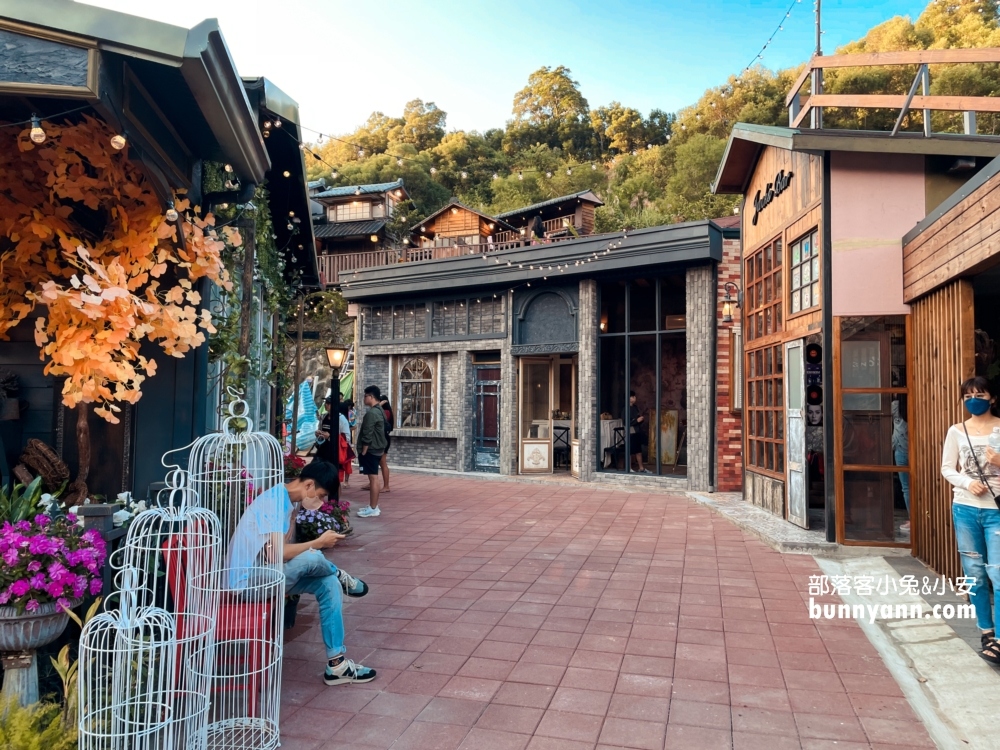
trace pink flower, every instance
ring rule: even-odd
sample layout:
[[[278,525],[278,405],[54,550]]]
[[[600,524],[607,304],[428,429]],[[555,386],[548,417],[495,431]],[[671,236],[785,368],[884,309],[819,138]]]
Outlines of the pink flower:
[[[34,573],[42,569],[42,565],[38,560],[33,560],[28,563],[27,568],[28,573]]]
[[[45,528],[49,524],[50,520],[49,516],[42,514],[40,514],[35,517],[34,521],[37,526]]]
[[[63,597],[57,599],[57,604],[62,608],[67,609],[67,610],[71,608],[71,602],[67,599]]]
[[[100,578],[95,578],[90,581],[89,587],[89,591],[92,596],[96,596],[100,594],[103,588],[103,582]]]
[[[10,601],[11,596],[11,592],[9,590],[5,590],[2,592],[0,592],[0,604],[5,604]]]
[[[9,566],[13,566],[17,564],[19,555],[17,549],[11,548],[6,551],[3,555],[3,559],[5,563]]]
[[[34,599],[29,599],[24,608],[28,611],[35,611],[39,609],[40,605],[38,601]]]

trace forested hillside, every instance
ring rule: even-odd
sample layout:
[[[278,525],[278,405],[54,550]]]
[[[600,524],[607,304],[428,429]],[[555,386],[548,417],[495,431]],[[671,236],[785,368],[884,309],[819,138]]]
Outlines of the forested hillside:
[[[437,209],[453,196],[474,207],[494,213],[588,188],[595,190],[607,204],[597,212],[598,232],[730,215],[739,201],[731,196],[712,196],[709,190],[731,129],[736,122],[787,125],[784,98],[802,67],[774,71],[758,66],[705,92],[696,103],[673,114],[656,109],[646,115],[618,101],[592,108],[569,68],[558,66],[539,68],[513,97],[512,116],[504,128],[481,131],[448,131],[445,112],[434,103],[413,99],[398,117],[376,112],[358,130],[310,146],[323,160],[310,159],[310,178],[324,177],[334,186],[404,179],[413,199],[412,211],[397,222],[401,226]],[[897,16],[873,28],[863,38],[836,50],[845,53],[941,48],[1000,46],[997,0],[932,0],[916,21]],[[914,66],[888,68],[847,68],[827,71],[823,81],[827,93],[906,93],[916,71]],[[1000,95],[1000,65],[931,66],[932,94]],[[824,119],[825,127],[890,130],[898,111],[827,110]],[[959,131],[961,114],[938,113],[932,122],[936,131]],[[1000,125],[997,115],[979,115],[979,132],[998,133]],[[922,124],[920,112],[912,114],[903,129],[920,130]]]

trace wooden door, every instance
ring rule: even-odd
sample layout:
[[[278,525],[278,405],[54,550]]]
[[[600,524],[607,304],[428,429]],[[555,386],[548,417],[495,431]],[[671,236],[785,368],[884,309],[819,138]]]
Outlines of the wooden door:
[[[808,528],[808,491],[805,431],[805,406],[804,339],[799,339],[785,344],[784,360],[786,377],[785,398],[786,444],[786,498],[787,520],[803,528]]]

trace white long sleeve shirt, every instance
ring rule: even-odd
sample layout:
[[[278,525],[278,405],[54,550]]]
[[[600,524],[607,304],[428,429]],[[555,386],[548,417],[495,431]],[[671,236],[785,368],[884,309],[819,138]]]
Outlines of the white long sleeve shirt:
[[[1000,497],[1000,468],[991,465],[986,459],[984,452],[988,445],[988,436],[967,436],[961,425],[953,425],[949,429],[944,443],[941,472],[944,477],[953,487],[954,503],[985,509],[996,509],[997,505],[989,491],[980,496],[973,495],[968,489],[974,481],[981,481],[976,465],[976,459],[994,494]]]

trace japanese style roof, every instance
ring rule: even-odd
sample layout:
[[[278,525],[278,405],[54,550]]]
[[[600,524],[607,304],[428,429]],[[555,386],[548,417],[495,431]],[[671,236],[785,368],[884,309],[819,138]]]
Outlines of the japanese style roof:
[[[341,186],[329,188],[313,195],[313,198],[349,197],[360,193],[361,195],[383,193],[399,189],[405,190],[402,178],[392,182],[371,184],[363,185]]]
[[[509,229],[515,228],[497,217],[491,216],[464,204],[457,200],[457,198],[452,198],[448,203],[438,210],[426,217],[409,229],[412,232],[418,232],[424,226],[445,212],[453,208],[459,208],[470,212],[484,219],[489,223],[500,224]]]
[[[603,235],[591,235],[558,242],[525,245],[509,250],[401,263],[358,270],[342,287],[343,296],[350,301],[369,302],[377,299],[454,292],[461,289],[500,290],[532,282],[543,284],[547,281],[605,277],[615,274],[650,272],[672,266],[721,260],[724,230],[710,220],[699,221]]]
[[[498,214],[497,218],[507,218],[523,214],[573,200],[585,200],[598,206],[605,205],[590,189],[572,194],[551,199],[527,206]]]
[[[982,157],[992,158],[1000,155],[1000,137],[995,136],[937,133],[927,138],[923,133],[900,132],[894,136],[888,131],[869,131],[793,128],[736,123],[731,134],[712,189],[715,194],[741,194],[745,191],[760,155],[767,146],[802,152],[821,153],[828,151]]]
[[[216,20],[210,19],[188,29],[67,0],[0,0],[0,19],[15,22],[8,28],[9,34],[20,35],[33,29],[53,31],[49,45],[70,48],[94,48],[107,59],[98,64],[98,70],[111,72],[115,60],[127,60],[130,71],[146,89],[184,140],[184,145],[200,156],[230,163],[243,184],[261,182],[270,164],[254,113]],[[103,116],[113,122],[123,110],[109,87],[101,84],[100,97],[96,90],[84,95]],[[23,85],[23,95],[35,99],[58,95],[59,86]],[[183,175],[170,172],[169,166],[164,170],[175,183]],[[141,134],[130,132],[129,139],[139,143]],[[9,58],[25,50],[10,49]]]
[[[381,231],[387,222],[383,219],[329,223],[315,226],[314,230],[316,238],[343,238],[376,234]]]
[[[310,189],[317,189],[325,187],[327,183],[325,178],[321,178],[317,180],[308,181],[307,186]]]

